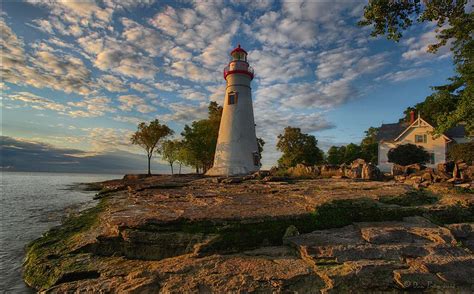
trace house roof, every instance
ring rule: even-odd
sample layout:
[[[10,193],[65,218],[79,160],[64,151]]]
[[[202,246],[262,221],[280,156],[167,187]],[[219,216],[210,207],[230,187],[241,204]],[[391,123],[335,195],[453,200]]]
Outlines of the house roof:
[[[406,125],[403,123],[394,123],[390,124],[382,124],[378,131],[377,136],[377,140],[379,141],[383,140],[386,141],[390,141],[395,139],[396,138],[406,129]]]
[[[406,123],[402,122],[403,123],[382,124],[378,132],[377,137],[378,141],[384,140],[385,141],[394,141],[399,138],[402,134],[406,132],[411,125],[407,125]],[[461,138],[466,136],[466,132],[463,125],[459,125],[452,128],[445,132],[444,136],[447,140],[451,140],[451,138]],[[431,125],[428,121],[427,123]],[[420,119],[422,118],[417,118]]]
[[[450,129],[445,132],[445,135],[451,138],[462,138],[466,136],[467,134],[464,125],[459,125]]]

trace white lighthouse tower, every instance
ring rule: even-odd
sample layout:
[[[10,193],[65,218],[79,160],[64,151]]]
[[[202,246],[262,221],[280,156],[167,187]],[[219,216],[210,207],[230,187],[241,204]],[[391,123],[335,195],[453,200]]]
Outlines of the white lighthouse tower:
[[[221,121],[219,131],[213,167],[205,174],[216,176],[227,176],[248,174],[257,171],[260,167],[260,162],[255,127],[250,84],[254,76],[253,70],[249,65],[247,61],[247,52],[239,46],[230,52],[232,58],[228,65],[224,70],[224,78],[227,84]]]

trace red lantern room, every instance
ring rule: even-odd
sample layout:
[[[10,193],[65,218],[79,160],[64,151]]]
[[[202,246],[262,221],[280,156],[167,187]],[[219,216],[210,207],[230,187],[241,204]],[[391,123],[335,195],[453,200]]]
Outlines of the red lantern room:
[[[224,70],[224,79],[226,79],[228,75],[235,74],[243,74],[249,76],[251,81],[254,76],[254,72],[252,67],[250,67],[247,61],[247,53],[239,44],[236,48],[232,50],[230,54],[232,58],[228,65]]]

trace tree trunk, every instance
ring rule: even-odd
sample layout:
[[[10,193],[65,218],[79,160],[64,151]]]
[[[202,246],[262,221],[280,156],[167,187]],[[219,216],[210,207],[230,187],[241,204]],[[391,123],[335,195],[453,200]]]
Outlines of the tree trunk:
[[[147,157],[148,159],[148,176],[151,176],[151,165],[150,164],[151,160],[151,156],[148,155]]]
[[[171,173],[172,176],[174,174],[173,165],[174,164],[170,163]]]

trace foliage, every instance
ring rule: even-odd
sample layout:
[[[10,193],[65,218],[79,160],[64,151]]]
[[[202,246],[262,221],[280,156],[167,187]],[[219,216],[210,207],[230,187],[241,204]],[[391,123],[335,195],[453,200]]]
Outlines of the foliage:
[[[394,163],[404,166],[416,163],[427,163],[430,159],[430,155],[422,146],[418,146],[413,144],[404,144],[398,146],[395,148],[389,150],[388,155],[388,161]]]
[[[449,84],[433,87],[435,93],[428,97],[424,102],[418,104],[414,107],[421,112],[423,116],[436,124],[436,132],[440,134],[461,123],[465,123],[469,132],[474,132],[474,104],[472,98],[474,94],[474,41],[472,35],[474,28],[474,13],[465,7],[468,0],[452,1],[423,1],[419,0],[407,1],[371,0],[365,8],[363,20],[358,23],[363,26],[373,25],[371,36],[386,35],[388,39],[399,41],[402,36],[402,32],[410,27],[415,19],[419,22],[433,22],[437,24],[436,35],[438,42],[429,46],[428,51],[434,54],[440,48],[449,44],[450,49],[453,53],[455,68],[457,74],[449,79]],[[410,109],[406,109],[405,114],[409,113]]]
[[[183,132],[181,134],[183,137],[183,147],[185,150],[180,154],[179,158],[187,165],[195,167],[197,172],[201,167],[203,172],[205,172],[211,167],[213,163],[222,112],[222,107],[215,102],[213,100],[208,107],[208,118],[203,120],[195,121],[190,125],[192,126],[185,125]]]
[[[378,159],[378,145],[377,136],[379,129],[374,127],[369,127],[369,129],[365,131],[365,136],[364,138],[361,142],[361,155],[360,153],[361,158],[362,158],[368,162],[377,163]]]
[[[468,143],[456,144],[450,147],[448,151],[448,155],[449,159],[456,161],[458,160],[462,160],[467,163],[469,164],[473,164],[474,162],[474,142],[470,142]]]
[[[163,142],[161,147],[158,151],[162,156],[163,160],[167,161],[170,165],[171,170],[171,174],[174,174],[174,171],[173,166],[174,162],[178,160],[181,147],[181,142],[177,140],[167,140]]]
[[[338,147],[336,146],[331,146],[328,150],[327,162],[334,165],[339,165],[345,162],[344,161],[345,146]]]
[[[314,165],[323,161],[323,153],[317,146],[317,141],[314,136],[302,133],[300,128],[294,128],[289,126],[284,129],[284,134],[278,135],[278,141],[276,146],[279,151],[283,152],[283,154],[278,161],[279,167],[286,168],[295,166],[300,163],[307,165]]]
[[[143,148],[147,152],[148,166],[148,175],[151,175],[150,163],[155,149],[162,139],[166,138],[168,136],[173,134],[173,131],[167,126],[163,124],[160,124],[158,119],[156,119],[148,124],[143,122],[138,125],[138,130],[132,135],[131,139],[131,143],[139,146]]]
[[[259,155],[260,161],[262,158],[263,146],[265,145],[265,141],[261,138],[257,138],[257,142]]]
[[[355,159],[361,158],[361,147],[353,143],[347,144],[349,145],[339,147],[333,146],[328,150],[328,155],[327,160],[329,164],[339,165],[344,163],[348,164],[352,163]]]
[[[345,163],[348,164],[352,163],[356,159],[361,158],[368,162],[376,163],[378,158],[378,143],[376,138],[379,128],[371,127],[365,132],[366,135],[359,146],[353,143],[351,143],[345,146],[331,146],[328,151],[327,162],[331,164],[338,165]]]
[[[379,199],[380,202],[387,204],[394,204],[402,206],[417,206],[436,203],[439,199],[439,197],[427,191],[423,190],[416,190],[414,191],[410,191],[404,194],[399,195],[395,196],[381,196]]]

